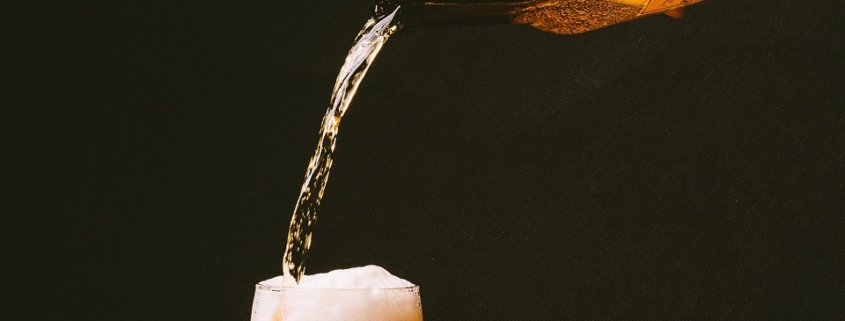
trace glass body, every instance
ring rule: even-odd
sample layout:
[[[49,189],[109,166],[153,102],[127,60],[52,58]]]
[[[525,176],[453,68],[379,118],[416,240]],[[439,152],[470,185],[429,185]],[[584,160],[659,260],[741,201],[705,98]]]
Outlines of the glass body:
[[[271,286],[260,284],[256,284],[251,317],[251,321],[423,321],[420,293],[418,286],[390,288],[347,289],[339,288],[307,288]]]

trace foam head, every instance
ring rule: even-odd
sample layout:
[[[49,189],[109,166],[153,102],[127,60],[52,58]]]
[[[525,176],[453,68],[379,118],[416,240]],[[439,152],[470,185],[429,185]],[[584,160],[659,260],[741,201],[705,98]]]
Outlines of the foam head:
[[[284,277],[280,276],[260,282],[256,287],[251,321],[337,321],[341,320],[352,321],[422,321],[422,311],[418,287],[412,283],[391,274],[381,267],[370,265],[366,266],[333,271],[326,273],[302,276],[299,284],[284,281]]]

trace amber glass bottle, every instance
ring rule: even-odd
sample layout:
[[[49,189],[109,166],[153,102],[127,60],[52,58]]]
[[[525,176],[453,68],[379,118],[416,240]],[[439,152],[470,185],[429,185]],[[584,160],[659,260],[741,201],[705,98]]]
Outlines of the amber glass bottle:
[[[398,19],[404,28],[409,29],[435,27],[464,26],[486,24],[527,24],[541,30],[562,34],[572,34],[585,32],[650,15],[680,8],[704,0],[520,0],[380,0],[374,0],[376,15],[382,15],[399,7]]]

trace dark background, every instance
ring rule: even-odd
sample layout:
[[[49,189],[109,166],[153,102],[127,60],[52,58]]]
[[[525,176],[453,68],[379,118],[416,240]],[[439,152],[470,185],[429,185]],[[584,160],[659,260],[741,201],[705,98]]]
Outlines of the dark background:
[[[840,2],[711,0],[690,8],[683,19],[655,16],[578,35],[554,35],[523,26],[490,26],[419,30],[393,36],[374,64],[341,126],[335,161],[314,236],[308,274],[374,263],[421,286],[425,320],[798,320],[845,320],[845,240],[842,217],[845,212],[845,85]],[[280,274],[285,233],[333,83],[352,40],[371,12],[370,1],[214,1],[118,1],[59,5],[57,103],[42,114],[43,136],[37,183],[48,245],[40,278],[51,283],[48,311],[71,320],[249,320],[254,283]]]

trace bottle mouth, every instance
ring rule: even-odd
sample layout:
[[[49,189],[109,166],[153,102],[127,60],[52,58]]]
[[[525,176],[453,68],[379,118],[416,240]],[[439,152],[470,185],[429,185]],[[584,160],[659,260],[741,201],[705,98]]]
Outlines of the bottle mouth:
[[[381,18],[391,13],[396,10],[400,6],[393,0],[373,0],[374,10],[374,17]]]
[[[407,28],[407,24],[415,25],[421,10],[416,6],[423,1],[417,0],[373,0],[374,9],[373,16],[376,20],[380,20],[391,14],[396,13],[392,23],[397,27],[397,30],[412,30],[412,28]]]
[[[396,22],[402,30],[412,30],[420,28],[452,27],[461,26],[514,23],[512,17],[514,11],[519,9],[529,2],[516,0],[501,0],[497,1],[489,0],[458,0],[446,1],[424,0],[373,0],[374,8],[374,18],[379,19],[397,11]]]

